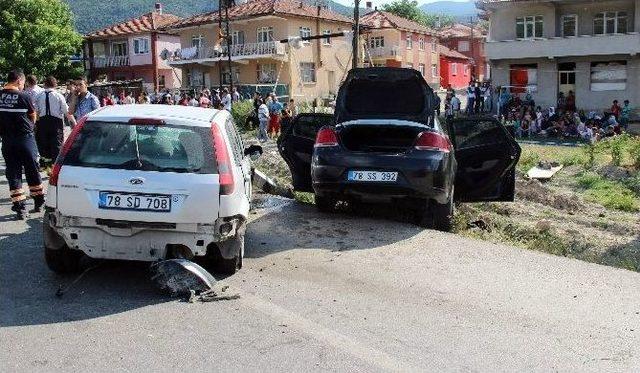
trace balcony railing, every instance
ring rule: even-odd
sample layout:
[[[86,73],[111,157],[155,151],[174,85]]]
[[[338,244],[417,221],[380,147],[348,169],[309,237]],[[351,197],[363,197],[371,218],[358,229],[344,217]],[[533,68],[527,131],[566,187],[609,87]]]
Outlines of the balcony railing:
[[[391,47],[378,47],[369,49],[369,53],[372,58],[394,58],[399,56],[399,47],[395,46]]]
[[[230,49],[231,57],[240,59],[244,57],[248,58],[260,56],[281,55],[285,55],[285,49],[283,44],[272,41],[273,42],[249,43],[232,45]],[[179,49],[168,59],[173,62],[199,60],[214,60],[228,57],[229,49],[227,46],[215,47],[206,46],[202,47],[194,47]]]
[[[97,56],[93,58],[93,65],[95,68],[116,67],[125,66],[129,66],[129,58],[128,54],[123,56]]]

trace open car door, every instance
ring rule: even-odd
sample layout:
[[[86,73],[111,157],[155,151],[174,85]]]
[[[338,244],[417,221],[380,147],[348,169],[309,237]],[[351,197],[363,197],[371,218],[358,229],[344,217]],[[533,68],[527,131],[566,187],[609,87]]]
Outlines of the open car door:
[[[449,135],[454,146],[457,165],[457,171],[455,181],[455,198],[460,201],[467,202],[490,201],[513,201],[515,193],[515,168],[520,156],[521,150],[511,133],[497,120],[492,117],[466,117],[450,120],[447,124]]]
[[[333,125],[333,117],[331,114],[317,113],[303,113],[296,116],[292,121],[291,125],[285,129],[278,140],[278,149],[280,154],[288,165],[292,175],[292,182],[294,190],[304,192],[313,192],[311,177],[311,159],[317,133],[322,126]]]

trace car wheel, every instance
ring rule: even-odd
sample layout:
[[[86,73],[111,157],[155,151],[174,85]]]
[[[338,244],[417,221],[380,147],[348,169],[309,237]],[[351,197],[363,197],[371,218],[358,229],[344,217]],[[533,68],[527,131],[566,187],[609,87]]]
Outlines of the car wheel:
[[[317,209],[321,212],[325,213],[329,213],[334,211],[336,206],[337,200],[334,199],[329,197],[317,195],[315,195],[315,204]]]
[[[56,233],[54,229],[50,226],[49,219],[49,213],[45,213],[43,221],[44,255],[46,263],[49,269],[56,273],[60,274],[73,273],[77,272],[81,269],[80,262],[84,255],[81,251],[72,249],[67,246],[63,238]]]
[[[423,211],[420,211],[419,220],[418,224],[423,227],[447,232],[451,231],[453,223],[454,208],[453,195],[453,191],[447,203],[441,204],[434,201],[426,201]]]
[[[234,275],[242,266],[244,251],[244,233],[238,233],[236,236],[223,242],[218,243],[219,248],[213,245],[207,253],[212,270],[216,273],[227,275]],[[223,245],[225,251],[237,253],[231,258],[224,258],[220,253],[220,249]]]

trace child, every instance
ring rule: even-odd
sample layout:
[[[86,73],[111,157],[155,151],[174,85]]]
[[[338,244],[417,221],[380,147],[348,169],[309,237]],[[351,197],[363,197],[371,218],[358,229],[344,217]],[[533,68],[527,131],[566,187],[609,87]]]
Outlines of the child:
[[[620,124],[626,131],[628,125],[631,113],[630,101],[628,100],[624,100],[624,105],[621,110],[620,113]]]

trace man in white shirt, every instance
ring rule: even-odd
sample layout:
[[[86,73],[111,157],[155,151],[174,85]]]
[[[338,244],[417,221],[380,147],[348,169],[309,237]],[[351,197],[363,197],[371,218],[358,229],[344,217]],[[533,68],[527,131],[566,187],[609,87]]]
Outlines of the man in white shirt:
[[[132,92],[129,91],[123,101],[123,104],[135,104],[135,100],[133,97]]]
[[[468,115],[470,115],[474,114],[475,110],[475,85],[473,81],[471,81],[468,86],[466,91],[467,95],[467,104],[466,111]]]
[[[44,91],[44,89],[37,85],[37,81],[35,76],[33,75],[28,75],[25,79],[25,86],[24,91],[30,98],[33,105],[35,106],[35,100],[38,94],[39,94]]]
[[[455,93],[452,93],[451,104],[452,109],[454,117],[455,116],[457,116],[460,111],[461,102],[460,101],[455,95]]]
[[[232,102],[232,98],[227,88],[224,88],[222,92],[221,103],[222,104],[224,109],[230,112],[231,110]]]
[[[232,101],[235,102],[239,102],[241,97],[236,87],[233,87],[232,92]]]
[[[45,89],[35,97],[35,107],[38,117],[35,128],[36,130],[36,140],[41,158],[40,165],[45,168],[52,165],[59,153],[64,139],[63,129],[64,125],[64,118],[67,117],[71,124],[75,126],[75,118],[69,112],[69,107],[64,96],[56,90],[57,82],[54,77],[50,76],[45,79],[44,83]]]

